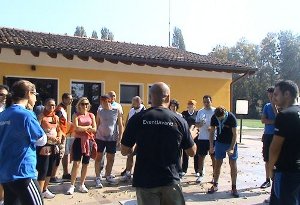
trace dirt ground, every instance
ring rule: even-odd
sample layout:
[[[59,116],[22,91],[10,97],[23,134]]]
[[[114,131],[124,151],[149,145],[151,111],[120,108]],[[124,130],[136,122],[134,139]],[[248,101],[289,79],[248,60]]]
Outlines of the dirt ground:
[[[217,205],[229,204],[250,205],[255,205],[264,204],[264,200],[269,197],[270,188],[266,189],[260,189],[259,186],[263,183],[265,179],[264,164],[261,153],[262,148],[262,144],[261,140],[262,130],[243,130],[242,143],[239,143],[238,150],[239,154],[238,165],[238,172],[237,187],[240,193],[240,198],[232,198],[230,194],[231,185],[228,159],[224,160],[219,181],[219,191],[213,195],[206,194],[207,190],[211,186],[210,182],[212,178],[212,169],[209,157],[206,158],[206,169],[204,178],[204,182],[199,185],[195,183],[196,178],[193,172],[193,159],[190,158],[188,173],[182,180],[182,184],[185,200],[188,205],[199,204],[208,205],[212,204]],[[59,185],[50,185],[49,189],[57,195],[54,199],[45,199],[45,205],[85,205],[100,204],[113,205],[122,204],[131,205],[136,204],[135,200],[136,198],[135,191],[130,183],[124,183],[120,182],[118,186],[110,186],[104,183],[104,188],[100,189],[95,189],[94,172],[94,161],[91,161],[88,170],[88,177],[86,183],[90,193],[85,194],[75,191],[74,195],[70,196],[65,194],[69,186],[69,181]],[[113,172],[119,180],[121,171],[125,168],[126,159],[117,151],[115,163],[113,168]],[[58,173],[59,178],[62,174],[61,166]]]

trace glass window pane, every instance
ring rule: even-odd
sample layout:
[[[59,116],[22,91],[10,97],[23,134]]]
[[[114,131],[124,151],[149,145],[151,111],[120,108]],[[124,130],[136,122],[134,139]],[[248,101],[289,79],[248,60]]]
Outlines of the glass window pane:
[[[140,94],[140,86],[138,85],[121,85],[120,102],[121,103],[130,103],[132,102],[132,98],[135,96],[139,96]]]

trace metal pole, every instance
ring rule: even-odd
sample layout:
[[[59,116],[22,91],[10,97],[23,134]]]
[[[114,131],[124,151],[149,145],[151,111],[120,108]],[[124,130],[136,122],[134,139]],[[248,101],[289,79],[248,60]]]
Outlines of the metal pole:
[[[242,136],[242,116],[241,114],[240,123],[240,142],[241,144]]]

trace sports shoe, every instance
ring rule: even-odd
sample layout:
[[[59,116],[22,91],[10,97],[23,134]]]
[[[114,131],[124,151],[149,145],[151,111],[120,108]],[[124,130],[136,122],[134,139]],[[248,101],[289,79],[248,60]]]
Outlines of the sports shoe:
[[[179,175],[180,178],[184,177],[186,174],[186,172],[180,172]]]
[[[214,184],[208,191],[207,193],[210,194],[212,194],[218,191],[218,186]]]
[[[120,181],[125,182],[129,181],[131,179],[131,175],[130,171],[126,171],[126,172],[120,179]]]
[[[83,185],[80,185],[78,190],[80,191],[78,192],[84,193],[88,193],[88,190],[84,184],[82,184]]]
[[[201,183],[203,180],[203,175],[201,175],[196,179],[196,183]]]
[[[71,179],[71,174],[64,174],[62,177],[62,179],[66,181],[70,181]]]
[[[234,188],[231,192],[231,195],[236,198],[239,198],[239,194],[237,190],[235,189]]]
[[[259,187],[262,188],[267,188],[271,186],[271,182],[270,181],[266,181]]]
[[[124,176],[126,172],[126,169],[125,169],[121,172],[121,176]]]
[[[61,180],[56,177],[51,177],[49,182],[52,183],[57,184],[62,183],[62,180]]]
[[[200,175],[200,173],[198,171],[196,174],[195,172],[195,177],[199,177]]]
[[[0,203],[0,205],[4,205],[4,200],[1,200]]]
[[[55,194],[51,193],[47,188],[43,193],[42,191],[42,197],[47,199],[51,199],[55,197]]]
[[[74,185],[70,185],[70,186],[67,192],[67,195],[73,195],[75,188],[75,186]]]
[[[115,178],[111,175],[110,176],[106,176],[106,181],[111,185],[117,185],[118,183]]]
[[[97,177],[95,181],[96,181],[96,183],[95,187],[98,188],[103,188],[103,186],[101,182],[101,178],[99,177]]]
[[[270,203],[270,197],[268,197],[268,198],[264,200],[264,203]]]

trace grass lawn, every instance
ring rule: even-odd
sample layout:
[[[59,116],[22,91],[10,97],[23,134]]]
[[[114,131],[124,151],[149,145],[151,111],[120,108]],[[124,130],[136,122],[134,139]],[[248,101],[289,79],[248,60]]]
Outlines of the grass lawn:
[[[261,123],[261,120],[251,119],[243,119],[242,122],[243,126],[246,126],[252,128],[264,128],[264,124]],[[240,125],[240,119],[236,119],[238,120],[238,125]]]

